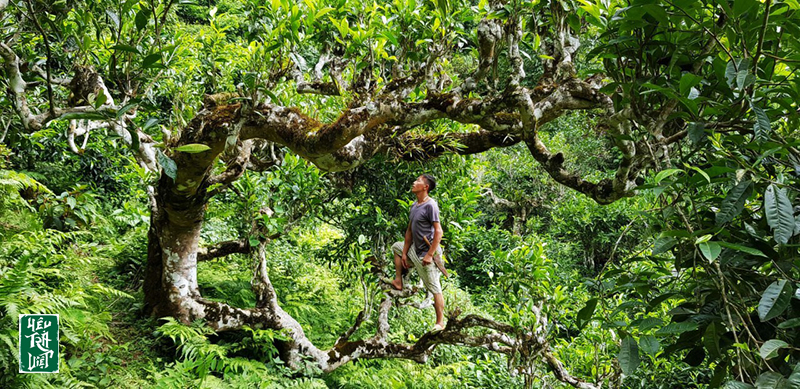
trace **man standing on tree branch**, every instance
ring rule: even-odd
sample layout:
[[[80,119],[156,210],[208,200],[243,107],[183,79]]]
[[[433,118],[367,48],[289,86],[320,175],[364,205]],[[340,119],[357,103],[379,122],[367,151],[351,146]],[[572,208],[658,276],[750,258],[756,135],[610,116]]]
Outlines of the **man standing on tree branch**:
[[[437,202],[429,196],[429,192],[433,191],[436,186],[436,180],[429,174],[423,174],[414,181],[412,191],[418,199],[411,205],[409,223],[403,242],[396,242],[392,247],[396,272],[395,278],[391,283],[395,289],[402,290],[403,284],[402,276],[403,270],[410,267],[408,260],[410,259],[417,271],[426,289],[433,294],[436,317],[436,323],[433,330],[438,332],[444,328],[443,317],[444,303],[440,281],[440,276],[444,270],[440,260],[442,251],[440,244],[443,233],[439,218],[439,210]]]

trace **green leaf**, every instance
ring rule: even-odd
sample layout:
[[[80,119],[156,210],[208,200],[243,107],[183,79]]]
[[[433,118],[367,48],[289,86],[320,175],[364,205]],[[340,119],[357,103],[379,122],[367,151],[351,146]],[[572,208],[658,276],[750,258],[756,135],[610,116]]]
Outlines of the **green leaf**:
[[[664,179],[675,174],[684,171],[681,169],[667,169],[658,173],[655,178],[655,183],[659,183]]]
[[[698,246],[703,255],[710,261],[714,261],[719,255],[721,251],[720,245],[716,242],[702,242]]]
[[[142,63],[142,67],[146,69],[152,67],[156,67],[155,64],[162,59],[161,54],[157,53],[149,55],[145,57]]]
[[[703,78],[688,72],[687,72],[682,75],[680,82],[680,92],[682,96],[687,96],[691,90],[691,88],[697,85],[702,81]]]
[[[200,153],[211,149],[210,147],[204,144],[199,144],[195,143],[193,144],[188,144],[175,148],[176,152],[177,151],[188,153]]]
[[[74,120],[72,119],[79,120],[83,119],[90,120],[104,120],[108,118],[104,115],[97,112],[75,112],[71,113],[67,113],[59,117],[59,119],[68,120]]]
[[[719,346],[719,341],[720,335],[716,325],[712,323],[708,325],[703,336],[703,343],[706,349],[711,356],[716,357],[720,356],[721,352]]]
[[[722,387],[722,389],[753,389],[754,387],[755,386],[749,384],[738,381],[727,381]],[[724,0],[722,1],[726,1],[728,0]]]
[[[687,166],[694,170],[698,172],[708,183],[711,183],[711,179],[709,175],[703,170],[697,167],[693,166]]]
[[[757,380],[755,385],[757,389],[785,389],[787,384],[787,380],[780,374],[775,372],[766,372],[761,374]]]
[[[751,103],[751,107],[756,117],[753,128],[755,135],[756,140],[760,142],[764,142],[768,140],[770,136],[771,130],[771,123],[769,118],[766,114],[764,110],[755,104]]]
[[[655,255],[661,254],[669,250],[677,244],[677,239],[670,237],[661,237],[655,240],[653,251],[652,249],[652,254]]]
[[[135,17],[135,24],[138,30],[142,30],[147,26],[149,18],[149,14],[150,14],[149,10],[145,8],[141,8],[137,13]]]
[[[751,8],[757,4],[757,0],[734,0],[734,7],[733,5],[734,16],[738,18],[744,13],[751,9]]]
[[[640,338],[639,342],[639,346],[642,351],[649,355],[654,356],[660,349],[660,342],[655,336],[651,335],[645,335]]]
[[[156,125],[159,121],[160,120],[156,117],[150,117],[145,123],[142,128],[145,130],[146,130]]]
[[[774,237],[775,241],[781,244],[786,244],[793,234],[795,227],[795,219],[793,213],[793,208],[788,198],[784,189],[776,187],[775,184],[770,184],[765,191],[764,200],[766,218],[769,225],[774,231]]]
[[[719,210],[716,215],[716,224],[721,225],[731,221],[740,214],[743,209],[745,203],[752,193],[753,189],[751,180],[747,180],[741,182],[731,189],[724,200],[723,200]]]
[[[783,329],[790,329],[800,327],[800,317],[796,318],[794,318],[783,322],[778,325],[778,328]]]
[[[641,320],[636,326],[639,330],[644,332],[660,326],[664,323],[661,319],[653,317],[648,317]]]
[[[670,323],[664,327],[656,331],[656,335],[661,335],[659,336],[668,335],[677,335],[686,332],[696,330],[698,327],[697,323],[685,321],[684,322]]]
[[[620,353],[618,355],[619,362],[624,374],[628,376],[634,373],[640,364],[640,357],[637,343],[632,336],[628,336],[622,341]]]
[[[118,110],[116,114],[116,118],[119,119],[123,116],[134,107],[138,106],[139,102],[138,101],[134,101],[127,104]]]
[[[735,250],[744,252],[756,256],[767,257],[762,251],[749,247],[739,245],[726,242],[717,242],[720,246]]]
[[[765,290],[759,303],[758,310],[759,318],[763,321],[768,321],[782,314],[789,306],[793,289],[790,282],[783,280],[775,281]]]
[[[383,32],[383,36],[394,45],[394,46],[399,47],[399,42],[395,35],[391,32],[391,31],[387,30]]]
[[[95,99],[94,104],[95,109],[99,109],[107,100],[107,95],[101,91],[102,92],[98,94]]]
[[[579,322],[579,327],[583,327],[591,318],[596,308],[598,302],[598,298],[594,298],[587,301],[586,305],[577,313],[577,318]]]
[[[744,69],[748,69],[750,64],[750,59],[736,59],[738,60],[728,62],[725,73],[728,86],[732,89],[734,88],[734,84],[737,80],[738,72]]]
[[[759,352],[762,358],[766,360],[774,358],[778,356],[778,351],[782,348],[789,346],[786,342],[781,340],[775,339],[770,339],[763,344],[760,349]]]
[[[175,180],[177,175],[177,166],[175,162],[164,154],[161,150],[157,150],[157,159],[159,164],[162,168],[164,173],[169,177]]]
[[[249,237],[249,243],[251,247],[257,247],[260,243],[258,236],[254,236],[254,235]]]
[[[691,122],[687,128],[689,140],[693,143],[697,144],[703,142],[706,138],[705,127],[705,123],[699,122]]]

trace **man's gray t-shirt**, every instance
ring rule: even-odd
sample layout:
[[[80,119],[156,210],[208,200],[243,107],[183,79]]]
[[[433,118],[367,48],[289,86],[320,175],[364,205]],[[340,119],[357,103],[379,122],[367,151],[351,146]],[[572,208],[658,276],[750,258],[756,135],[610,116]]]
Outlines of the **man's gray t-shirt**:
[[[433,243],[434,231],[434,222],[439,222],[439,210],[438,205],[434,199],[430,198],[422,204],[413,203],[410,208],[410,224],[413,240],[413,247],[420,258],[423,258],[429,250],[429,246],[425,241],[426,236],[429,242]]]

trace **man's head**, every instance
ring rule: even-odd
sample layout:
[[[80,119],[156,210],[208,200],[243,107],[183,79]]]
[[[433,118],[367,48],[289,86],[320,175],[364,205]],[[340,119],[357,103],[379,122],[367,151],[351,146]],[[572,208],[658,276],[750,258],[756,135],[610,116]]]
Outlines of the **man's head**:
[[[427,174],[422,174],[424,175],[419,176],[412,186],[412,192],[416,193],[419,192],[427,192],[427,193],[431,192],[435,189],[436,185],[436,180],[431,175]]]

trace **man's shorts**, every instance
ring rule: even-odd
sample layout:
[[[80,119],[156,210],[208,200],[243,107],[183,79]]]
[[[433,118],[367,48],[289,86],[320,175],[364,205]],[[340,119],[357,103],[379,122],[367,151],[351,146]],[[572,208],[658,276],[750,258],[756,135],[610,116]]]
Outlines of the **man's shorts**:
[[[440,281],[441,272],[432,261],[429,265],[422,265],[422,260],[417,254],[412,245],[407,254],[407,257],[412,263],[424,285],[427,290],[434,294],[441,294],[442,292]],[[402,256],[404,245],[403,240],[392,244],[392,250],[395,255],[403,257]],[[437,249],[437,254],[442,255],[442,249],[440,245]]]

